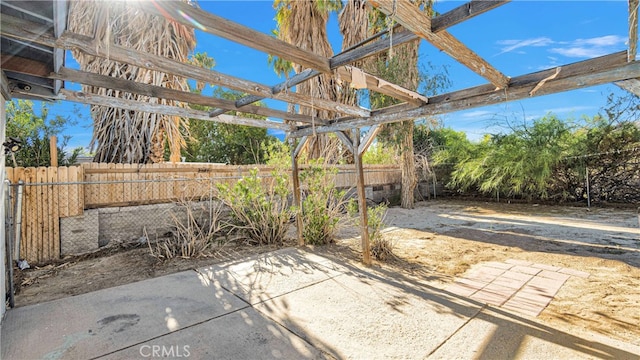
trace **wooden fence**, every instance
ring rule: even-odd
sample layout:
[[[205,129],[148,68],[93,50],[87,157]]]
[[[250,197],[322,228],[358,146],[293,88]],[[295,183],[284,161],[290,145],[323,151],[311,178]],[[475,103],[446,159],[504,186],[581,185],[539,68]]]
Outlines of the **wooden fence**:
[[[251,170],[257,168],[260,176],[269,176],[275,168],[262,165],[235,166],[191,163],[142,165],[89,163],[79,166],[63,167],[7,168],[7,178],[14,186],[21,180],[25,184],[23,189],[20,256],[33,264],[60,258],[60,218],[83,215],[84,209],[170,202],[185,196],[209,196],[213,184],[223,182],[232,184],[240,178],[249,174]],[[378,165],[368,165],[364,170],[366,185],[371,186],[400,183],[401,173],[398,166]],[[347,188],[355,185],[355,172],[352,165],[339,165],[335,183],[337,187]]]

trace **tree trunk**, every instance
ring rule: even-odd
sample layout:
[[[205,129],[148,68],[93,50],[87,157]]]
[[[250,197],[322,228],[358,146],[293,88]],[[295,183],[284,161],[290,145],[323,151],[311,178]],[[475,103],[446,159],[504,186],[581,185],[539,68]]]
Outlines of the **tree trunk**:
[[[414,126],[413,121],[402,121],[401,124],[403,136],[400,144],[401,156],[402,183],[401,198],[401,208],[412,209],[414,206],[414,191],[417,185],[417,180],[415,166],[413,146],[413,134]]]

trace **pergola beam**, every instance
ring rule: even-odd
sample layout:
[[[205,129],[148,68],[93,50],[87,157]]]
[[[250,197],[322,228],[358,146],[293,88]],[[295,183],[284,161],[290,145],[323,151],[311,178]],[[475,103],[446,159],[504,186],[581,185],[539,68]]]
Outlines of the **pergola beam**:
[[[290,128],[287,124],[265,120],[254,119],[224,114],[214,118],[209,117],[207,112],[185,108],[154,103],[122,99],[108,96],[76,92],[62,89],[59,93],[53,100],[62,100],[91,105],[107,106],[117,108],[133,111],[153,113],[171,116],[175,116],[222,123],[257,127],[271,129],[279,129],[287,132]],[[13,91],[14,94],[27,95],[34,95],[19,89]]]
[[[368,149],[375,139],[376,136],[378,135],[382,128],[380,125],[375,125],[370,128],[362,142],[360,144],[358,150],[358,154],[362,155]]]
[[[312,128],[306,127],[293,131],[289,135],[293,137],[308,135],[315,131],[317,133],[325,133],[348,130],[353,128],[416,119],[426,116],[453,112],[536,96],[550,94],[640,77],[640,63],[626,61],[626,51],[563,66],[558,75],[550,79],[558,70],[552,69],[517,77],[512,79],[512,85],[506,89],[496,89],[489,85],[484,85],[463,90],[431,97],[428,104],[408,110],[395,108],[391,110],[383,109],[373,112],[371,117],[366,119],[359,118],[343,119],[336,120],[330,125]],[[533,91],[542,81],[543,85],[534,92]]]
[[[368,227],[368,210],[367,206],[364,176],[362,157],[364,155],[359,151],[360,143],[360,128],[354,128],[352,137],[353,147],[351,148],[354,158],[358,199],[361,233],[361,246],[363,254],[363,263],[366,265],[372,265],[370,242]]]
[[[399,100],[417,105],[422,105],[428,103],[428,98],[416,92],[391,83],[373,75],[369,74],[358,68],[351,66],[344,66],[337,69],[340,79],[352,83],[352,87],[359,88],[365,88],[394,98]]]
[[[298,245],[301,246],[305,245],[303,234],[302,208],[302,199],[300,185],[299,174],[298,157],[306,144],[308,139],[306,136],[301,138],[296,146],[292,148],[291,160],[292,162],[292,181],[294,200],[297,207],[296,216],[296,224],[298,240]],[[295,139],[291,138],[291,145],[295,145]]]
[[[619,81],[615,82],[615,86],[616,85],[623,89],[640,97],[640,79],[636,78],[632,79],[631,79]]]
[[[639,0],[628,0],[629,10],[629,42],[628,61],[632,61],[636,60],[637,51],[638,35],[638,12]]]
[[[170,99],[185,103],[224,108],[227,111],[237,111],[298,122],[312,123],[312,119],[308,116],[290,113],[265,107],[253,105],[246,106],[239,110],[235,105],[235,101],[205,96],[195,93],[187,92],[154,85],[135,82],[130,80],[65,68],[63,68],[57,73],[50,74],[48,78],[62,80],[97,87],[144,95],[146,96],[166,99]],[[319,123],[324,124],[322,120],[316,119],[315,121]]]
[[[193,7],[182,1],[132,1],[130,5],[139,7],[145,11],[160,17],[165,17],[189,27],[210,33],[232,41],[281,58],[306,67],[315,69],[330,74],[329,59],[285,42],[267,34],[255,30],[202,10]]]
[[[396,46],[420,39],[417,35],[410,31],[405,30],[398,33],[394,33],[393,38],[383,38],[359,47],[351,48],[336,55],[330,59],[330,68],[333,69],[359,61],[389,49],[391,43]],[[482,0],[474,0],[448,12],[435,17],[432,21],[432,32],[437,32],[507,3],[509,0],[488,1]],[[295,75],[286,81],[277,85],[272,88],[274,94],[278,93],[319,75],[321,72],[316,70],[308,69]],[[236,107],[240,107],[261,100],[262,98],[255,96],[248,96],[239,100]],[[382,35],[378,34],[376,38]]]
[[[338,131],[334,133],[339,140],[345,145],[345,147],[349,149],[349,151],[353,153],[354,145],[353,141],[350,139],[348,135],[341,131]],[[354,153],[355,157],[356,153]]]
[[[57,40],[49,33],[42,34],[32,32],[31,24],[19,19],[9,16],[3,16],[0,31],[2,35],[14,38],[24,39],[48,46],[67,49],[77,49],[87,54],[137,66],[151,70],[162,72],[215,84],[259,96],[322,109],[353,116],[367,117],[371,113],[367,110],[357,107],[295,93],[285,92],[273,95],[271,88],[265,85],[231,76],[212,70],[205,69],[194,65],[188,64],[113,44],[106,47],[102,44],[97,44],[92,38],[78,34],[66,32]],[[33,24],[33,28],[37,28],[37,24]]]
[[[436,33],[441,31],[447,28],[460,23],[509,2],[510,0],[473,0],[462,5],[439,16],[434,17],[431,21],[431,32]]]
[[[390,16],[404,27],[410,30],[436,47],[490,82],[495,86],[499,88],[506,88],[509,84],[509,78],[500,72],[478,55],[467,47],[461,42],[444,30],[437,33],[431,32],[431,19],[415,5],[406,0],[398,0],[393,2],[386,0],[370,0],[370,3],[388,16]]]

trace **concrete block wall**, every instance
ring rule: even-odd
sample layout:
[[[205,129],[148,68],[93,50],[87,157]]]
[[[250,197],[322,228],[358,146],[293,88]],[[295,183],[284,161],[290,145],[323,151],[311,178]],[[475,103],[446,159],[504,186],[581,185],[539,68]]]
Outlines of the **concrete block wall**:
[[[152,242],[157,239],[170,236],[175,219],[184,223],[187,219],[187,209],[181,205],[172,203],[162,204],[93,209],[85,210],[85,214],[81,216],[62,218],[60,222],[61,236],[61,255],[75,255],[89,252],[109,244],[136,241],[141,239],[146,234]],[[190,205],[195,217],[208,216],[209,208],[209,202],[195,202]]]
[[[83,215],[71,217],[60,218],[60,225],[61,255],[80,254],[90,252],[99,248],[98,236],[99,232],[99,209],[85,210]]]

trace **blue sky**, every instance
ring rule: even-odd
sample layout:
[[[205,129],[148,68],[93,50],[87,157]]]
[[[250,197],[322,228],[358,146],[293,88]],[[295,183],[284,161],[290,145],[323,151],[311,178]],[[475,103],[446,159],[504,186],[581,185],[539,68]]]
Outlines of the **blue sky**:
[[[516,0],[450,28],[449,32],[467,45],[505,75],[513,77],[628,49],[627,1],[520,1]],[[592,116],[602,109],[609,93],[624,93],[617,86],[605,85],[442,115],[440,119],[444,125],[466,132],[469,138],[478,140],[483,134],[504,131],[502,125],[507,120],[513,123],[531,120],[552,112],[564,119],[577,119],[584,115]],[[196,30],[197,44],[196,51],[206,52],[216,60],[215,70],[272,86],[283,81],[268,67],[266,54]],[[275,26],[272,1],[229,1],[199,0],[199,5],[203,9],[265,33],[270,33]],[[488,82],[434,47],[423,41],[420,52],[420,62],[429,62],[437,68],[446,66],[452,85],[448,92],[488,83]],[[69,147],[88,146],[92,130],[87,106],[80,106],[81,119],[77,125],[66,130],[65,134],[72,136]],[[336,15],[332,15],[328,26],[330,41],[336,54],[340,51],[341,39],[338,29]],[[56,104],[51,106],[51,114],[75,117],[71,104]],[[442,14],[464,3],[460,1],[438,1],[434,7]],[[286,104],[275,101],[267,101],[268,106],[286,111]],[[67,66],[78,67],[68,55]],[[78,89],[74,84],[67,84],[67,88]]]

